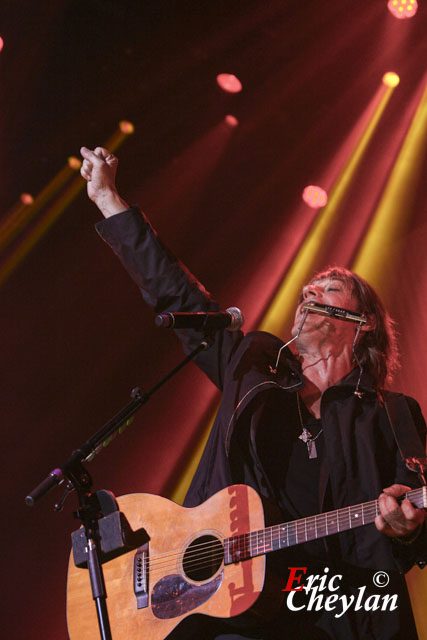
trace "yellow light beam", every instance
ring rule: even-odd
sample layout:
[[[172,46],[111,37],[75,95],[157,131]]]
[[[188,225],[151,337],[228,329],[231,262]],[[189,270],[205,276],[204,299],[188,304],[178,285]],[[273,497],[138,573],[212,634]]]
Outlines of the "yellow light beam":
[[[112,152],[116,150],[124,141],[128,136],[134,133],[134,127],[132,123],[128,121],[121,120],[117,129],[104,145],[105,148]]]
[[[388,266],[390,262],[390,251],[402,235],[409,221],[408,213],[416,190],[414,186],[418,183],[424,155],[427,144],[427,85],[396,161],[364,241],[352,265],[352,269],[365,278],[375,287],[381,289],[389,277]]]
[[[67,163],[60,171],[43,189],[36,197],[31,205],[24,205],[20,202],[15,205],[8,213],[0,225],[0,251],[4,249],[16,236],[21,230],[25,226],[31,221],[44,205],[52,199],[63,187],[76,172]]]
[[[0,287],[30,252],[37,243],[54,223],[68,205],[84,187],[86,183],[82,178],[78,176],[71,183],[60,197],[45,213],[8,259],[0,268]]]
[[[9,237],[17,225],[20,225],[25,217],[25,213],[31,205],[23,203],[20,199],[7,213],[4,219],[0,225],[0,252],[9,241]]]
[[[393,87],[387,87],[372,118],[368,123],[349,159],[337,179],[329,195],[328,203],[319,214],[311,228],[304,243],[292,264],[276,296],[265,315],[260,327],[261,330],[270,332],[280,336],[287,327],[294,312],[295,304],[302,287],[312,273],[315,264],[318,263],[324,249],[331,224],[339,211],[339,207],[358,166],[361,161],[381,117],[394,89]]]
[[[54,204],[47,210],[28,234],[0,267],[0,287],[25,258],[44,235],[83,188],[86,183],[80,176],[76,176],[74,180],[69,184]],[[67,164],[61,172],[47,186],[36,199],[38,209],[55,193],[63,186],[68,179],[69,175],[75,173],[76,169]],[[107,141],[104,146],[111,151],[115,151],[134,130],[133,126],[130,122],[122,121],[116,131]],[[36,211],[31,210],[31,218]]]
[[[393,248],[399,249],[400,239],[409,221],[408,213],[423,164],[423,158],[427,144],[427,85],[401,148],[363,244],[351,268],[366,279],[377,289],[384,292],[390,277],[390,267],[393,263]],[[427,594],[427,578],[419,571],[418,567],[414,567],[406,577],[416,624],[420,640],[427,640],[427,611],[424,605]]]
[[[192,456],[190,461],[178,481],[171,495],[171,499],[179,504],[183,504],[184,499],[196,470],[209,436],[217,409],[216,409],[213,416],[210,420],[202,435]]]
[[[335,182],[335,186],[331,190],[328,203],[319,215],[311,229],[303,246],[293,263],[279,291],[266,314],[259,328],[279,335],[294,311],[295,301],[299,294],[302,286],[306,281],[319,254],[322,249],[330,225],[338,210],[352,177],[366,150],[370,140],[394,89],[392,86],[383,89],[383,94],[373,115],[366,125],[354,150]],[[201,456],[212,426],[214,418],[213,417],[205,430],[188,466],[178,482],[171,498],[177,502],[182,503]]]

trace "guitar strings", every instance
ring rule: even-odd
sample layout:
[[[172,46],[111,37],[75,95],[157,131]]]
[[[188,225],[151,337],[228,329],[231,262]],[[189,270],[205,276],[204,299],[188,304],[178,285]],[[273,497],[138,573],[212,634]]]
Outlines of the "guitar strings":
[[[358,527],[372,522],[375,516],[379,514],[379,508],[378,501],[376,500],[297,520],[275,525],[266,529],[239,534],[226,538],[224,542],[228,544],[227,554],[232,559],[237,550],[240,554],[236,562],[263,554],[267,551],[273,550],[274,543],[278,541],[284,548],[336,533],[340,531],[339,525],[346,525],[340,515],[345,513],[349,526],[345,526],[345,530]],[[149,572],[151,576],[157,571],[164,571],[175,566],[175,561],[185,557],[185,568],[189,570],[198,569],[209,566],[212,562],[223,558],[226,552],[221,539],[217,538],[211,541],[193,545],[192,549],[184,552],[180,549],[159,554],[149,559]],[[422,495],[423,488],[411,491],[411,499],[414,503]],[[361,520],[351,522],[351,516],[361,511],[362,515]],[[325,533],[318,537],[318,530],[326,525]],[[314,524],[314,529],[307,530],[307,521]],[[328,532],[328,527],[335,528],[338,523],[336,530]],[[213,553],[209,553],[215,546],[217,550]],[[238,541],[233,549],[233,541]],[[252,551],[256,542],[256,552]],[[218,550],[218,543],[222,545]],[[365,522],[368,517],[372,519]]]
[[[262,530],[249,532],[228,538],[229,541],[236,540],[243,543],[253,542],[253,538],[257,537],[257,546],[265,550],[266,546],[270,547],[270,544],[266,545],[266,538],[270,541],[276,541],[283,537],[295,536],[295,540],[291,540],[291,544],[287,544],[283,546],[291,546],[314,539],[306,536],[306,526],[303,527],[302,522],[309,520],[313,520],[317,529],[325,525],[334,526],[335,522],[328,522],[328,517],[330,521],[332,516],[343,512],[348,512],[348,516],[362,507],[364,517],[371,517],[379,513],[378,506],[378,502],[375,501],[351,507],[347,507],[339,510],[316,515],[302,520],[292,521],[278,525]],[[218,546],[219,538],[215,540],[197,545],[194,545],[193,549],[186,552],[186,557],[193,556],[192,563],[197,564],[199,557],[205,560],[207,551],[214,546]],[[156,568],[164,565],[163,561],[172,559],[175,557],[183,556],[183,549],[159,554],[151,558],[151,565],[155,564]],[[364,525],[363,520],[353,524],[360,526]],[[223,547],[217,556],[225,555]],[[339,532],[339,526],[336,531],[329,532],[330,534]],[[301,533],[304,539],[299,541]],[[229,554],[232,556],[234,552],[229,550]],[[277,536],[277,529],[281,530]],[[248,551],[250,545],[246,544]],[[422,490],[415,490],[419,493]],[[185,564],[190,565],[191,561]],[[321,537],[328,534],[326,532]],[[258,540],[261,535],[261,541]]]
[[[307,519],[320,525],[315,528],[320,528],[328,519],[331,520],[330,516],[334,515],[339,512],[332,511],[325,514],[318,514],[301,520],[291,521],[285,523],[274,525],[266,529],[253,531],[242,534],[237,534],[226,539],[229,540],[239,540],[239,536],[246,539],[252,538],[256,536],[258,538],[262,537],[276,540],[280,538],[274,531],[276,529],[282,529],[281,533],[283,538],[283,529],[293,530],[292,533],[298,537],[302,533],[297,529],[306,529],[303,524]],[[194,545],[192,550],[187,552],[188,555],[195,555],[213,546],[217,546],[219,539],[205,543]],[[167,552],[155,556],[156,559],[167,558],[182,554],[182,550]],[[368,512],[367,507],[364,510],[364,516],[370,517],[374,514]],[[258,546],[265,545],[265,539],[258,543]],[[379,509],[375,509],[373,513],[377,514]],[[349,512],[346,519],[352,514]],[[345,511],[352,508],[344,508]],[[332,521],[328,524],[332,527]],[[292,544],[299,544],[296,541]]]

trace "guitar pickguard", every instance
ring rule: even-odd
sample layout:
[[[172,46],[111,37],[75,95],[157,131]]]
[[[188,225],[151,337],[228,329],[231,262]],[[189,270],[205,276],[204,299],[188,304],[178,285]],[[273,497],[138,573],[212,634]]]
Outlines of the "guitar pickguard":
[[[209,599],[219,588],[222,582],[223,576],[222,570],[214,579],[206,583],[197,585],[186,581],[184,577],[178,574],[165,576],[155,584],[151,594],[151,609],[155,617],[162,619],[172,618],[183,615],[198,607]]]

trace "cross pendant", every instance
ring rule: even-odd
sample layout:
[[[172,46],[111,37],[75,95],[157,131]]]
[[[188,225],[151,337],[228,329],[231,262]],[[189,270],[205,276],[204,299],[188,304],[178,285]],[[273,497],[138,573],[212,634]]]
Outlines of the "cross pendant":
[[[316,445],[313,438],[311,433],[303,426],[303,432],[298,436],[306,445],[309,459],[313,459],[317,458],[317,452]]]

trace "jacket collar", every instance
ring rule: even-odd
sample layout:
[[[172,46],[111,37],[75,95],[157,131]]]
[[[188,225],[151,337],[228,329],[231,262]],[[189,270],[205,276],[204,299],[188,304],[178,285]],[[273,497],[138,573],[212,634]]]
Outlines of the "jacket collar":
[[[333,389],[345,392],[351,391],[353,394],[358,386],[358,392],[361,394],[377,395],[377,391],[372,376],[363,370],[361,377],[359,368],[355,367],[343,378],[335,384],[327,389],[325,393]],[[360,377],[360,381],[358,385],[359,375]]]

